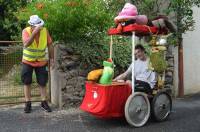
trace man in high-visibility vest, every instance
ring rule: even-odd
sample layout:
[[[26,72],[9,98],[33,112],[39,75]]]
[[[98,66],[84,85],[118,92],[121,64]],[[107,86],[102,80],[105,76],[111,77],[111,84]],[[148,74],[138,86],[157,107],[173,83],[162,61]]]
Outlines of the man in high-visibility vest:
[[[39,84],[41,96],[42,99],[41,106],[45,111],[50,112],[52,111],[47,102],[46,97],[47,93],[46,92],[46,85],[48,81],[48,74],[47,67],[48,59],[46,56],[46,50],[48,47],[48,51],[50,60],[51,67],[53,68],[54,60],[54,55],[52,43],[52,40],[47,29],[43,26],[45,22],[36,15],[32,15],[31,17],[30,15],[30,19],[28,22],[30,26],[26,28],[22,31],[23,48],[22,67],[21,78],[24,85],[25,102],[26,100],[24,111],[26,113],[30,113],[32,109],[31,106],[31,91],[32,75],[34,70],[35,72],[38,84]]]

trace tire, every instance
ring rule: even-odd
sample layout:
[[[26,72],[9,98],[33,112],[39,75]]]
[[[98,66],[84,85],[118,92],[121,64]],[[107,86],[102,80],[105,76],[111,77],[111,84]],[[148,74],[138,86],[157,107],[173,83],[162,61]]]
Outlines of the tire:
[[[126,102],[125,107],[125,117],[128,123],[132,126],[137,127],[141,127],[145,125],[148,120],[150,116],[150,104],[148,99],[147,94],[139,92],[136,92],[129,96],[129,97]]]
[[[154,120],[160,122],[166,120],[169,116],[171,112],[172,108],[172,100],[170,95],[166,92],[160,92],[154,96],[152,102],[151,101],[151,106],[152,116]]]

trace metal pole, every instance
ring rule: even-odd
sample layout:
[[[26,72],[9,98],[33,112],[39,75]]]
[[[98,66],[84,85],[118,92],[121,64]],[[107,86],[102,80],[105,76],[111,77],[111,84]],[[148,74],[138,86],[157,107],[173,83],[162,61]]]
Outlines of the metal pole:
[[[135,85],[135,80],[134,77],[135,79],[134,75],[135,77],[134,73],[134,69],[135,55],[135,32],[132,32],[132,93],[134,93]]]
[[[22,43],[22,41],[0,41],[0,43],[10,43],[8,44],[15,43]]]
[[[112,55],[113,47],[112,49],[113,45],[113,36],[111,35],[110,39],[111,37],[110,45],[110,54],[109,58],[112,59]]]

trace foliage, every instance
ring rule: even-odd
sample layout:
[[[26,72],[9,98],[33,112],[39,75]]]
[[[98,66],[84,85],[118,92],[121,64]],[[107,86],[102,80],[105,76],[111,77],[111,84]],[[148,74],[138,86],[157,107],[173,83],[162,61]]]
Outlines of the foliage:
[[[178,37],[181,37],[183,33],[187,32],[185,31],[193,30],[194,28],[194,23],[195,23],[193,19],[193,12],[192,7],[196,6],[200,7],[200,1],[198,0],[170,0],[170,3],[167,11],[169,12],[167,13],[174,12],[175,12],[177,16],[177,24],[178,32],[177,30]]]
[[[113,54],[113,59],[115,63],[116,67],[117,67],[120,69],[118,69],[119,71],[124,70],[125,66],[127,68],[131,63],[131,59],[132,61],[131,57],[132,53],[131,52],[132,47],[131,40],[131,36],[130,38],[128,37],[129,38],[125,37],[121,37],[117,36],[115,37],[114,38]],[[121,70],[120,68],[121,67]]]
[[[58,0],[50,1],[40,0],[36,0],[28,4],[26,8],[21,8],[16,14],[21,21],[27,21],[30,15],[36,14],[40,16],[45,21],[45,25],[48,29],[54,40],[59,41],[65,41],[66,45],[74,49],[76,53],[81,55],[82,59],[82,65],[92,68],[94,67],[98,67],[102,66],[102,62],[110,56],[108,56],[109,50],[109,42],[110,40],[108,34],[107,36],[107,31],[110,27],[114,25],[114,20],[113,22],[114,17],[117,13],[110,9],[114,9],[114,7],[111,3],[114,1],[110,1],[94,0],[96,1],[88,0]],[[119,67],[123,68],[127,65],[128,59],[126,54],[130,53],[130,47],[122,47],[122,45],[114,45],[114,48],[116,48],[115,53],[118,57],[113,58],[116,60],[115,64]]]
[[[189,30],[193,30],[194,28],[193,12],[192,8],[195,6],[196,6],[200,7],[200,1],[198,0],[143,0],[142,2],[139,0],[130,0],[138,7],[139,7],[138,9],[141,15],[142,14],[146,14],[149,18],[157,16],[160,14],[164,14],[174,16],[172,15],[177,15],[175,16],[176,20],[174,21],[179,25],[177,25],[180,30],[181,35],[183,33],[184,33]]]
[[[20,1],[12,0],[0,0],[0,40],[12,40],[16,39],[18,34],[17,34],[20,30],[21,24],[23,23],[19,23],[19,22],[14,14],[14,12],[16,12],[18,7],[22,7],[26,4],[25,0],[18,0]]]
[[[127,0],[94,0],[96,1],[88,0],[33,0],[33,2],[29,3],[26,8],[21,8],[16,15],[20,21],[21,20],[23,22],[28,20],[30,15],[37,14],[43,19],[45,20],[45,25],[48,29],[54,40],[59,41],[65,41],[66,45],[74,49],[76,53],[81,55],[82,59],[82,65],[90,68],[102,66],[102,61],[108,58],[109,48],[109,37],[106,33],[109,28],[114,25],[113,19],[122,8]],[[145,14],[151,19],[155,17],[160,14],[167,13],[167,14],[180,12],[180,11],[184,12],[179,16],[182,19],[180,27],[178,24],[178,26],[182,33],[190,28],[193,23],[192,12],[191,7],[199,3],[198,0],[188,0],[181,2],[183,0],[171,0],[167,1],[163,0],[142,0],[144,1],[136,0],[128,0],[135,4],[138,8],[139,14]],[[124,38],[118,39],[114,38],[114,54],[113,58],[117,67],[120,68],[125,68],[130,63],[131,57],[131,49],[130,44]],[[182,5],[179,7],[180,3]]]
[[[20,20],[28,21],[30,15],[37,14],[43,19],[44,19],[48,28],[54,39],[55,40],[64,40],[68,42],[81,41],[85,41],[90,40],[95,36],[99,36],[99,34],[105,33],[106,29],[111,25],[107,22],[111,20],[111,18],[105,9],[104,5],[102,4],[104,3],[99,0],[95,1],[96,2],[91,2],[91,0],[58,0],[50,1],[38,0],[30,4],[28,4],[27,8],[22,8],[19,12],[18,16]]]
[[[194,29],[194,24],[195,22],[193,18],[193,10],[192,8],[196,6],[200,7],[200,1],[198,0],[160,0],[145,0],[141,2],[140,0],[131,0],[137,5],[140,7],[140,11],[145,13],[146,14],[152,14],[149,16],[159,15],[159,13],[163,13],[168,15],[173,16],[175,15],[175,20],[173,20],[176,24],[178,31],[177,30],[177,35],[180,36],[187,31],[195,30]]]
[[[198,0],[142,0],[144,1],[136,0],[129,0],[129,1],[134,3],[138,8],[140,14],[145,14],[151,19],[160,14],[164,14],[168,15],[172,18],[173,18],[172,22],[176,23],[177,28],[177,32],[174,37],[173,35],[170,40],[170,43],[174,44],[178,44],[177,43],[176,37],[181,38],[182,38],[182,34],[188,31],[194,30],[194,24],[195,22],[193,18],[193,12],[192,8],[195,6],[196,6],[200,7],[200,1]]]
[[[154,71],[158,73],[162,73],[166,70],[167,66],[167,63],[165,59],[164,61],[164,52],[160,51],[160,52],[151,53],[150,57],[150,61],[153,69],[154,69]]]

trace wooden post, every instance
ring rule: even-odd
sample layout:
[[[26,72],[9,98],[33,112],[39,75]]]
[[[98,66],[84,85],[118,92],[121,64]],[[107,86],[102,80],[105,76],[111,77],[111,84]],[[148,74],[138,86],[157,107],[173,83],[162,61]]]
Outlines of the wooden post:
[[[178,74],[179,78],[178,87],[178,96],[180,97],[184,96],[184,74],[183,59],[183,49],[182,38],[179,38],[178,42],[179,40],[178,53]]]
[[[180,5],[179,7],[178,5],[177,10],[177,35],[178,39],[177,37],[178,41],[178,75],[179,79],[178,86],[178,96],[180,97],[184,96],[184,76],[183,61],[183,41],[182,32],[183,34],[181,27],[182,20],[181,15]]]

